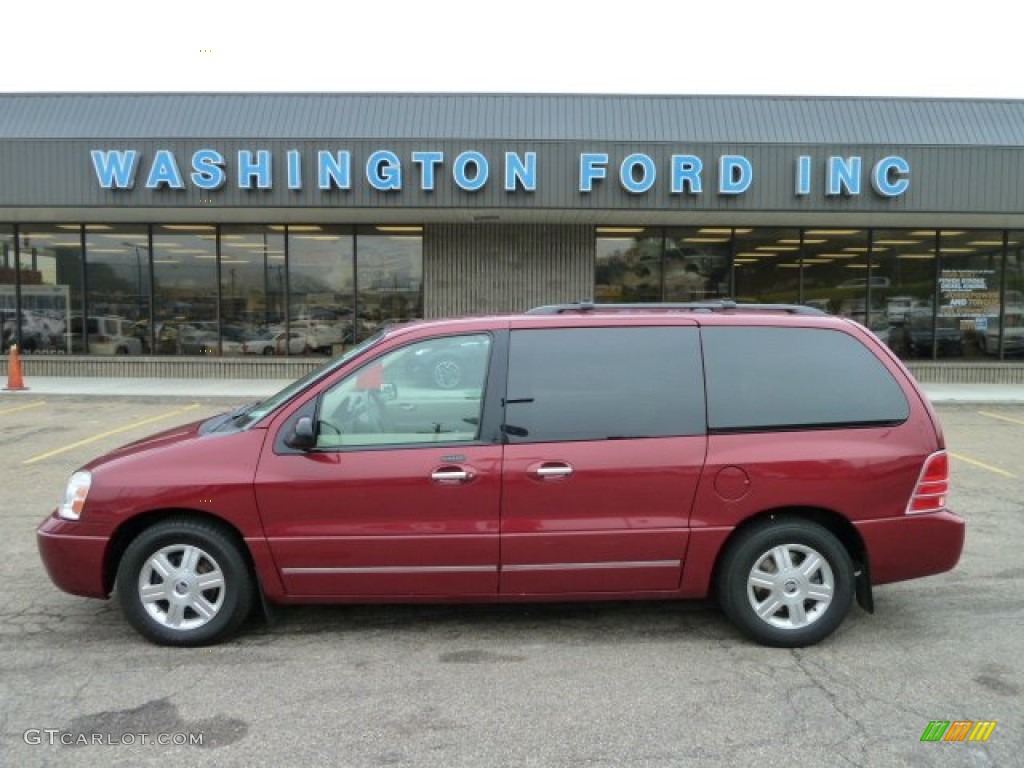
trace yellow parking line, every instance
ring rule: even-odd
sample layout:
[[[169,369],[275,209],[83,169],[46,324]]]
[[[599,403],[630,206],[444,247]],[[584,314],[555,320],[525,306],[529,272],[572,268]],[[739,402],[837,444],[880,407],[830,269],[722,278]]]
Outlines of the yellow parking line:
[[[186,407],[142,420],[111,430],[93,436],[45,453],[35,456],[24,461],[23,464],[31,464],[117,434],[129,431],[148,424],[176,416],[200,407],[197,402]]]
[[[1010,422],[1015,424],[1024,425],[1024,420],[984,411],[979,411],[979,414],[992,418],[998,419]]]
[[[1018,476],[1012,473],[960,454],[949,451],[949,455],[957,459],[1000,475],[1011,478],[1015,478]]]
[[[0,410],[0,415],[3,415],[26,410],[42,406],[46,404],[44,400],[35,402],[6,409]]]

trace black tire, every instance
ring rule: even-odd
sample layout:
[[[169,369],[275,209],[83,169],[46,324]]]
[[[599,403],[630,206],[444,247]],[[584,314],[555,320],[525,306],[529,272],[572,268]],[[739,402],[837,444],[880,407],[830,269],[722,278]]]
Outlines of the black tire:
[[[717,580],[718,598],[724,613],[746,635],[760,644],[776,647],[802,647],[818,643],[835,631],[849,613],[855,592],[855,577],[851,559],[845,548],[831,532],[816,523],[794,518],[778,518],[760,523],[740,534],[723,553]],[[757,611],[755,604],[765,613],[764,619]]]
[[[275,351],[273,347],[269,346],[265,347],[262,352],[262,355],[267,356],[273,355]]]
[[[120,561],[117,573],[117,596],[126,619],[141,634],[156,644],[187,647],[218,643],[232,635],[247,618],[253,605],[254,582],[245,558],[234,540],[218,526],[206,521],[187,518],[171,518],[147,528],[129,544]],[[141,593],[148,586],[151,598],[145,601]],[[204,590],[203,577],[210,583]]]

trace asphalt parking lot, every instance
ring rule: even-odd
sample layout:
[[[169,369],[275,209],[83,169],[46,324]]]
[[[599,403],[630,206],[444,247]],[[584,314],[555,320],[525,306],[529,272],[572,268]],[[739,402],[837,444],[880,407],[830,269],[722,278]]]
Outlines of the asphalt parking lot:
[[[0,671],[0,766],[273,765],[394,766],[960,766],[1020,766],[1024,735],[1024,406],[939,406],[953,460],[953,507],[968,520],[967,548],[959,567],[949,574],[877,589],[874,617],[856,609],[836,634],[818,647],[791,651],[759,648],[742,639],[712,604],[656,602],[527,606],[307,607],[285,609],[272,627],[254,621],[237,640],[209,649],[164,649],[146,643],[128,627],[113,604],[65,595],[50,584],[36,553],[34,529],[55,505],[70,472],[102,451],[163,428],[226,410],[231,400],[171,398],[111,398],[23,393],[0,396],[0,461],[4,498],[0,510]],[[986,743],[923,743],[920,738],[931,720],[984,720],[998,723]]]

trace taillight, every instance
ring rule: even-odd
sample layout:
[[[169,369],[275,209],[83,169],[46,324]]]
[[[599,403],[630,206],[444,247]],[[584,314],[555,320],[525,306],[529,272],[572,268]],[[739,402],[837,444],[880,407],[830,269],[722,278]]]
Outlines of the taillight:
[[[947,496],[949,489],[949,471],[948,456],[944,450],[933,454],[927,458],[918,481],[909,501],[906,514],[914,514],[940,511],[946,508]]]

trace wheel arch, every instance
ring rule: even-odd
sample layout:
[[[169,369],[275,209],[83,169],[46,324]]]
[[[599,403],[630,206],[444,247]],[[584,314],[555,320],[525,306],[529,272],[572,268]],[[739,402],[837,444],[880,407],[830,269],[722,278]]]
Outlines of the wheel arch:
[[[712,592],[717,590],[720,569],[732,545],[742,537],[747,530],[772,520],[786,521],[799,520],[814,522],[827,530],[838,539],[849,555],[854,567],[857,603],[867,612],[873,612],[869,557],[863,538],[849,519],[832,510],[816,507],[793,506],[766,510],[747,518],[734,529],[722,544],[716,556],[710,582]]]
[[[108,595],[113,591],[117,572],[122,558],[129,544],[145,529],[171,518],[183,518],[212,524],[234,541],[246,563],[251,575],[259,589],[261,596],[263,591],[253,555],[239,530],[232,524],[223,518],[209,512],[185,508],[168,508],[149,511],[132,517],[121,524],[112,535],[104,557],[103,572],[103,587]]]

